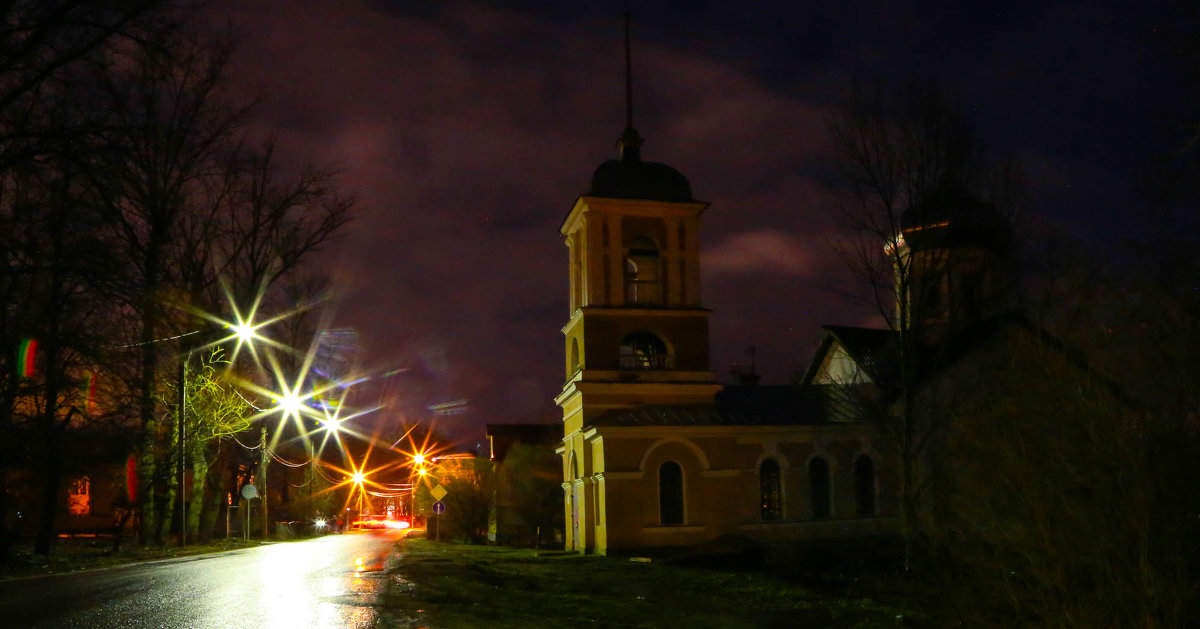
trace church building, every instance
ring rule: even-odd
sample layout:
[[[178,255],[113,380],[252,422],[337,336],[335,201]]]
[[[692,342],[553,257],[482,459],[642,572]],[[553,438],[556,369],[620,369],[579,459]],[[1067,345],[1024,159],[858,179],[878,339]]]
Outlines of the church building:
[[[891,506],[879,490],[876,436],[872,425],[839,416],[819,387],[724,386],[718,383],[709,359],[709,315],[700,295],[701,260],[699,242],[701,218],[710,205],[694,198],[688,180],[672,166],[641,160],[642,139],[630,122],[618,142],[619,158],[602,163],[593,176],[589,190],[578,198],[559,229],[569,251],[569,318],[564,326],[566,382],[556,401],[563,411],[562,457],[565,498],[566,548],[594,554],[696,544],[731,535],[765,541],[875,534],[891,525]]]
[[[894,330],[827,325],[826,335],[801,382],[791,386],[760,386],[752,377],[730,386],[718,383],[709,356],[709,315],[701,296],[700,222],[709,204],[694,197],[687,178],[671,166],[642,160],[642,138],[633,126],[628,29],[626,33],[626,126],[617,143],[620,155],[595,169],[589,189],[577,199],[559,228],[568,250],[569,316],[564,328],[565,383],[556,400],[563,412],[562,464],[567,548],[583,553],[608,553],[696,545],[730,536],[766,543],[886,534],[897,531],[896,466],[880,422],[896,414],[901,386],[938,408],[929,398],[952,371],[983,365],[981,347],[1030,337],[1057,352],[1060,346],[1014,311],[1007,263],[1014,243],[1011,225],[992,205],[973,199],[951,176],[904,211],[895,240],[879,244],[896,267]],[[911,372],[906,380],[898,377],[903,363]]]

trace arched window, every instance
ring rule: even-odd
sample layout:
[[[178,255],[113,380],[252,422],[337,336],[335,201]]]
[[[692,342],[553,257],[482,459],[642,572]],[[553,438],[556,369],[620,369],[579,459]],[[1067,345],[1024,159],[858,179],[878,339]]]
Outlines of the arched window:
[[[810,504],[813,518],[824,518],[830,516],[830,497],[831,493],[829,467],[827,462],[822,457],[814,457],[808,465],[808,471],[810,487]]]
[[[857,514],[860,516],[875,515],[876,491],[875,470],[873,460],[865,454],[858,457],[855,463],[854,471],[855,475]]]
[[[777,520],[782,518],[781,483],[780,469],[778,463],[772,459],[765,459],[759,467],[761,502],[761,516],[763,520]]]
[[[645,236],[637,236],[628,243],[628,251],[625,261],[625,276],[626,302],[632,304],[657,305],[662,303],[661,260],[657,246],[654,241]]]
[[[661,339],[649,332],[639,332],[629,335],[623,339],[620,349],[620,369],[669,369],[674,367],[666,345]]]
[[[581,369],[579,346],[578,338],[571,340],[570,361],[570,373],[567,375],[573,375]]]
[[[660,521],[662,525],[682,525],[684,521],[683,478],[682,470],[678,462],[668,461],[662,464],[659,469],[659,485]]]

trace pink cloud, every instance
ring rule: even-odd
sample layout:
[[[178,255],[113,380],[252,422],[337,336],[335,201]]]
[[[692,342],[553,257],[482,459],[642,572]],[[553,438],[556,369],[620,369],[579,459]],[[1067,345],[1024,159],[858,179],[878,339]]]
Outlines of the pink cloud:
[[[711,273],[774,273],[801,277],[813,275],[819,268],[814,267],[811,245],[792,235],[773,230],[766,229],[736,234],[703,252],[703,267]]]

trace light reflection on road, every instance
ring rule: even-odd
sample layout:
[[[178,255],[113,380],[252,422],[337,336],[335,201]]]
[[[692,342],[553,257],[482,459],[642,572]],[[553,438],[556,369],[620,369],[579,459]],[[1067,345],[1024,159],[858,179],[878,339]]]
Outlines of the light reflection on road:
[[[303,541],[273,544],[248,550],[113,569],[0,583],[0,626],[104,629],[134,627],[169,627],[183,629],[243,629],[257,627],[276,629],[331,628],[369,629],[378,623],[378,604],[386,588],[388,561],[405,532],[356,532]]]
[[[331,536],[303,544],[278,544],[261,549],[263,554],[258,567],[261,590],[256,604],[249,601],[246,607],[261,610],[260,626],[270,629],[290,629],[300,627],[328,627],[366,629],[374,626],[378,615],[375,606],[387,585],[385,570],[386,563],[398,535],[378,533],[353,533],[340,536]],[[234,617],[226,627],[244,627],[245,617]],[[212,618],[223,614],[221,610],[211,610],[207,615]]]

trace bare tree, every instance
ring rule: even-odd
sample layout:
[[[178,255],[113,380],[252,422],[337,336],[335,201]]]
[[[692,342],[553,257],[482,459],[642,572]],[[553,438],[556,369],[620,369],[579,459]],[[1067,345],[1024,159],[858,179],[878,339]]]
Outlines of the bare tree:
[[[835,212],[844,234],[835,246],[851,271],[863,283],[849,293],[873,307],[894,336],[887,372],[864,374],[876,387],[847,386],[840,390],[848,403],[880,425],[894,463],[894,484],[905,548],[905,566],[910,564],[914,539],[921,529],[927,492],[937,479],[935,454],[932,447],[941,437],[950,414],[944,404],[916,397],[924,378],[942,359],[950,336],[968,322],[977,308],[971,282],[958,280],[951,271],[969,261],[953,243],[964,234],[961,227],[989,204],[974,200],[983,199],[1011,211],[1019,206],[1019,176],[1012,163],[990,164],[967,116],[946,94],[932,84],[911,81],[891,92],[879,87],[854,90],[830,125],[841,183]],[[1005,304],[988,304],[990,310],[1001,310]],[[861,399],[866,390],[872,399]]]
[[[44,126],[46,101],[62,94],[80,65],[102,48],[112,45],[118,40],[140,39],[149,31],[169,27],[177,17],[164,10],[169,3],[162,0],[119,0],[115,2],[88,0],[8,0],[0,4],[0,170],[27,162],[64,138],[85,132],[91,120],[85,117],[73,120],[70,125]]]
[[[223,89],[232,46],[185,31],[175,31],[162,41],[132,49],[120,62],[100,67],[97,94],[102,109],[110,112],[111,125],[97,139],[107,150],[93,163],[91,182],[106,202],[112,227],[108,237],[133,270],[127,280],[113,286],[136,333],[138,367],[130,376],[131,388],[140,396],[142,507],[143,539],[162,540],[165,518],[159,517],[173,499],[174,476],[163,463],[171,449],[165,445],[156,386],[180,357],[170,354],[173,344],[160,341],[200,330],[193,347],[213,341],[213,330],[206,331],[199,311],[233,320],[221,283],[234,288],[232,298],[245,310],[288,273],[296,272],[308,257],[350,220],[355,201],[336,192],[333,170],[312,168],[290,181],[274,170],[272,142],[257,151],[246,148],[240,129],[251,107],[229,105]]]
[[[0,179],[4,179],[0,211],[6,260],[0,273],[6,305],[0,318],[0,347],[5,348],[0,379],[0,431],[13,435],[15,405],[32,394],[42,396],[41,422],[47,465],[56,459],[63,407],[56,390],[70,383],[71,374],[62,370],[79,361],[78,338],[70,339],[67,328],[87,313],[62,309],[50,310],[52,317],[33,327],[20,322],[55,300],[70,300],[75,307],[80,297],[69,291],[104,266],[99,259],[81,276],[79,259],[92,248],[66,251],[59,247],[28,258],[19,252],[33,253],[32,244],[77,243],[81,230],[95,227],[85,220],[88,212],[77,206],[67,215],[55,210],[66,196],[78,199],[71,173],[79,175],[77,156],[87,150],[82,138],[94,127],[95,117],[67,115],[64,103],[73,97],[80,68],[104,48],[129,39],[148,28],[163,28],[170,22],[159,1],[94,2],[83,0],[14,0],[0,4]],[[35,333],[43,335],[43,378],[32,390],[22,378],[20,366],[12,364],[18,342]],[[7,479],[17,457],[11,451],[0,451],[0,562],[9,552]],[[40,233],[25,229],[34,223],[21,215],[21,206],[40,196],[40,204],[61,220],[40,225],[48,230]],[[58,473],[47,467],[45,492],[53,491]],[[44,505],[43,529],[54,526],[52,508]],[[39,550],[49,550],[44,529],[39,540]]]

